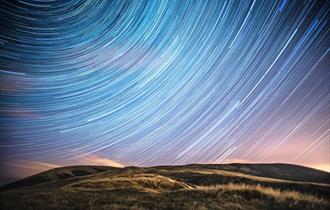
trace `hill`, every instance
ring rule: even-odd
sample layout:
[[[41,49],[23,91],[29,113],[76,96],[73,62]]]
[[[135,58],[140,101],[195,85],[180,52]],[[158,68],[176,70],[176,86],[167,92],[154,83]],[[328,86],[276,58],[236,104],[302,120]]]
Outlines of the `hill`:
[[[330,190],[329,173],[305,167],[285,164],[225,164],[209,165],[194,164],[183,166],[131,167],[120,168],[101,166],[73,166],[53,169],[4,186],[1,190],[1,209],[328,209],[330,205],[328,197]]]

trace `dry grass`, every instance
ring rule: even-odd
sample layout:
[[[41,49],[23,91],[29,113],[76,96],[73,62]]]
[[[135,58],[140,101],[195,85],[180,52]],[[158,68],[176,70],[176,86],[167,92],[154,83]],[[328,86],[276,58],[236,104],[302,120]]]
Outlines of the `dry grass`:
[[[328,204],[328,201],[322,198],[309,194],[304,194],[300,192],[295,191],[283,190],[275,189],[271,187],[267,187],[257,184],[259,185],[239,184],[230,183],[228,184],[221,185],[205,186],[197,186],[196,188],[197,190],[201,190],[209,192],[228,191],[242,191],[257,192],[263,194],[267,196],[270,196],[281,202],[286,200],[303,201],[312,202],[310,203]]]
[[[124,189],[128,188],[135,189],[142,191],[151,192],[161,192],[193,188],[185,183],[170,178],[155,174],[137,174],[129,177],[121,176],[117,176],[109,178],[105,178],[91,179],[79,182],[66,186],[65,189],[81,190],[96,191],[108,190],[117,189]]]

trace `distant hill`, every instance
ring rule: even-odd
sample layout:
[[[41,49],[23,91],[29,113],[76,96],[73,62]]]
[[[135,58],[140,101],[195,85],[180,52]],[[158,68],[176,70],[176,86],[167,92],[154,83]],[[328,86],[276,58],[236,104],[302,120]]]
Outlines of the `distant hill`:
[[[69,178],[74,178],[89,175],[113,169],[117,169],[115,167],[103,166],[71,166],[67,167],[62,167],[48,170],[26,178],[22,179],[6,185],[0,188],[2,190],[22,187],[31,186],[42,183],[53,181],[57,181]]]
[[[230,164],[195,164],[189,165],[192,167],[214,169],[218,169],[239,172],[252,175],[272,178],[289,180],[296,181],[300,181],[321,183],[325,183],[330,184],[330,177],[328,172],[323,171],[303,166],[288,164],[279,163],[267,164],[258,164],[236,163]]]
[[[328,196],[330,192],[330,173],[296,165],[280,164],[192,164],[184,166],[129,167],[121,168],[102,166],[74,166],[52,169],[15,182],[2,187],[0,193],[1,209],[141,209],[326,209],[330,208]]]

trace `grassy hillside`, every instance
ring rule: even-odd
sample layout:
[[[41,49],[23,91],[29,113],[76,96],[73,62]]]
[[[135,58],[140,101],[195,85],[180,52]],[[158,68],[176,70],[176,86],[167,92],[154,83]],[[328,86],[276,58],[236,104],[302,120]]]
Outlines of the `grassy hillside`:
[[[263,165],[254,164],[236,165],[230,164],[228,165],[199,165],[177,166],[165,166],[144,168],[132,167],[121,168],[88,166],[78,166],[55,169],[35,175],[4,187],[1,191],[1,209],[326,209],[330,208],[330,203],[327,197],[330,193],[330,187],[328,183],[329,173],[303,167],[275,164]],[[300,175],[294,172],[296,167],[299,167]],[[302,179],[305,173],[306,180]],[[274,173],[270,173],[273,169]]]

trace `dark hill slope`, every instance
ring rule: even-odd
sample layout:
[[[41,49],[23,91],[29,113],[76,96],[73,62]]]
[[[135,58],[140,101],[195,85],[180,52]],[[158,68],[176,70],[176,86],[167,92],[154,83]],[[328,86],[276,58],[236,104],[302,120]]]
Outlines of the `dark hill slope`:
[[[330,184],[330,174],[327,172],[307,167],[297,165],[276,163],[272,164],[248,164],[234,163],[232,164],[209,164],[201,165],[197,164],[189,165],[192,167],[214,169],[218,169],[231,171],[258,176],[265,177],[295,181],[299,181],[321,183],[325,183]]]

